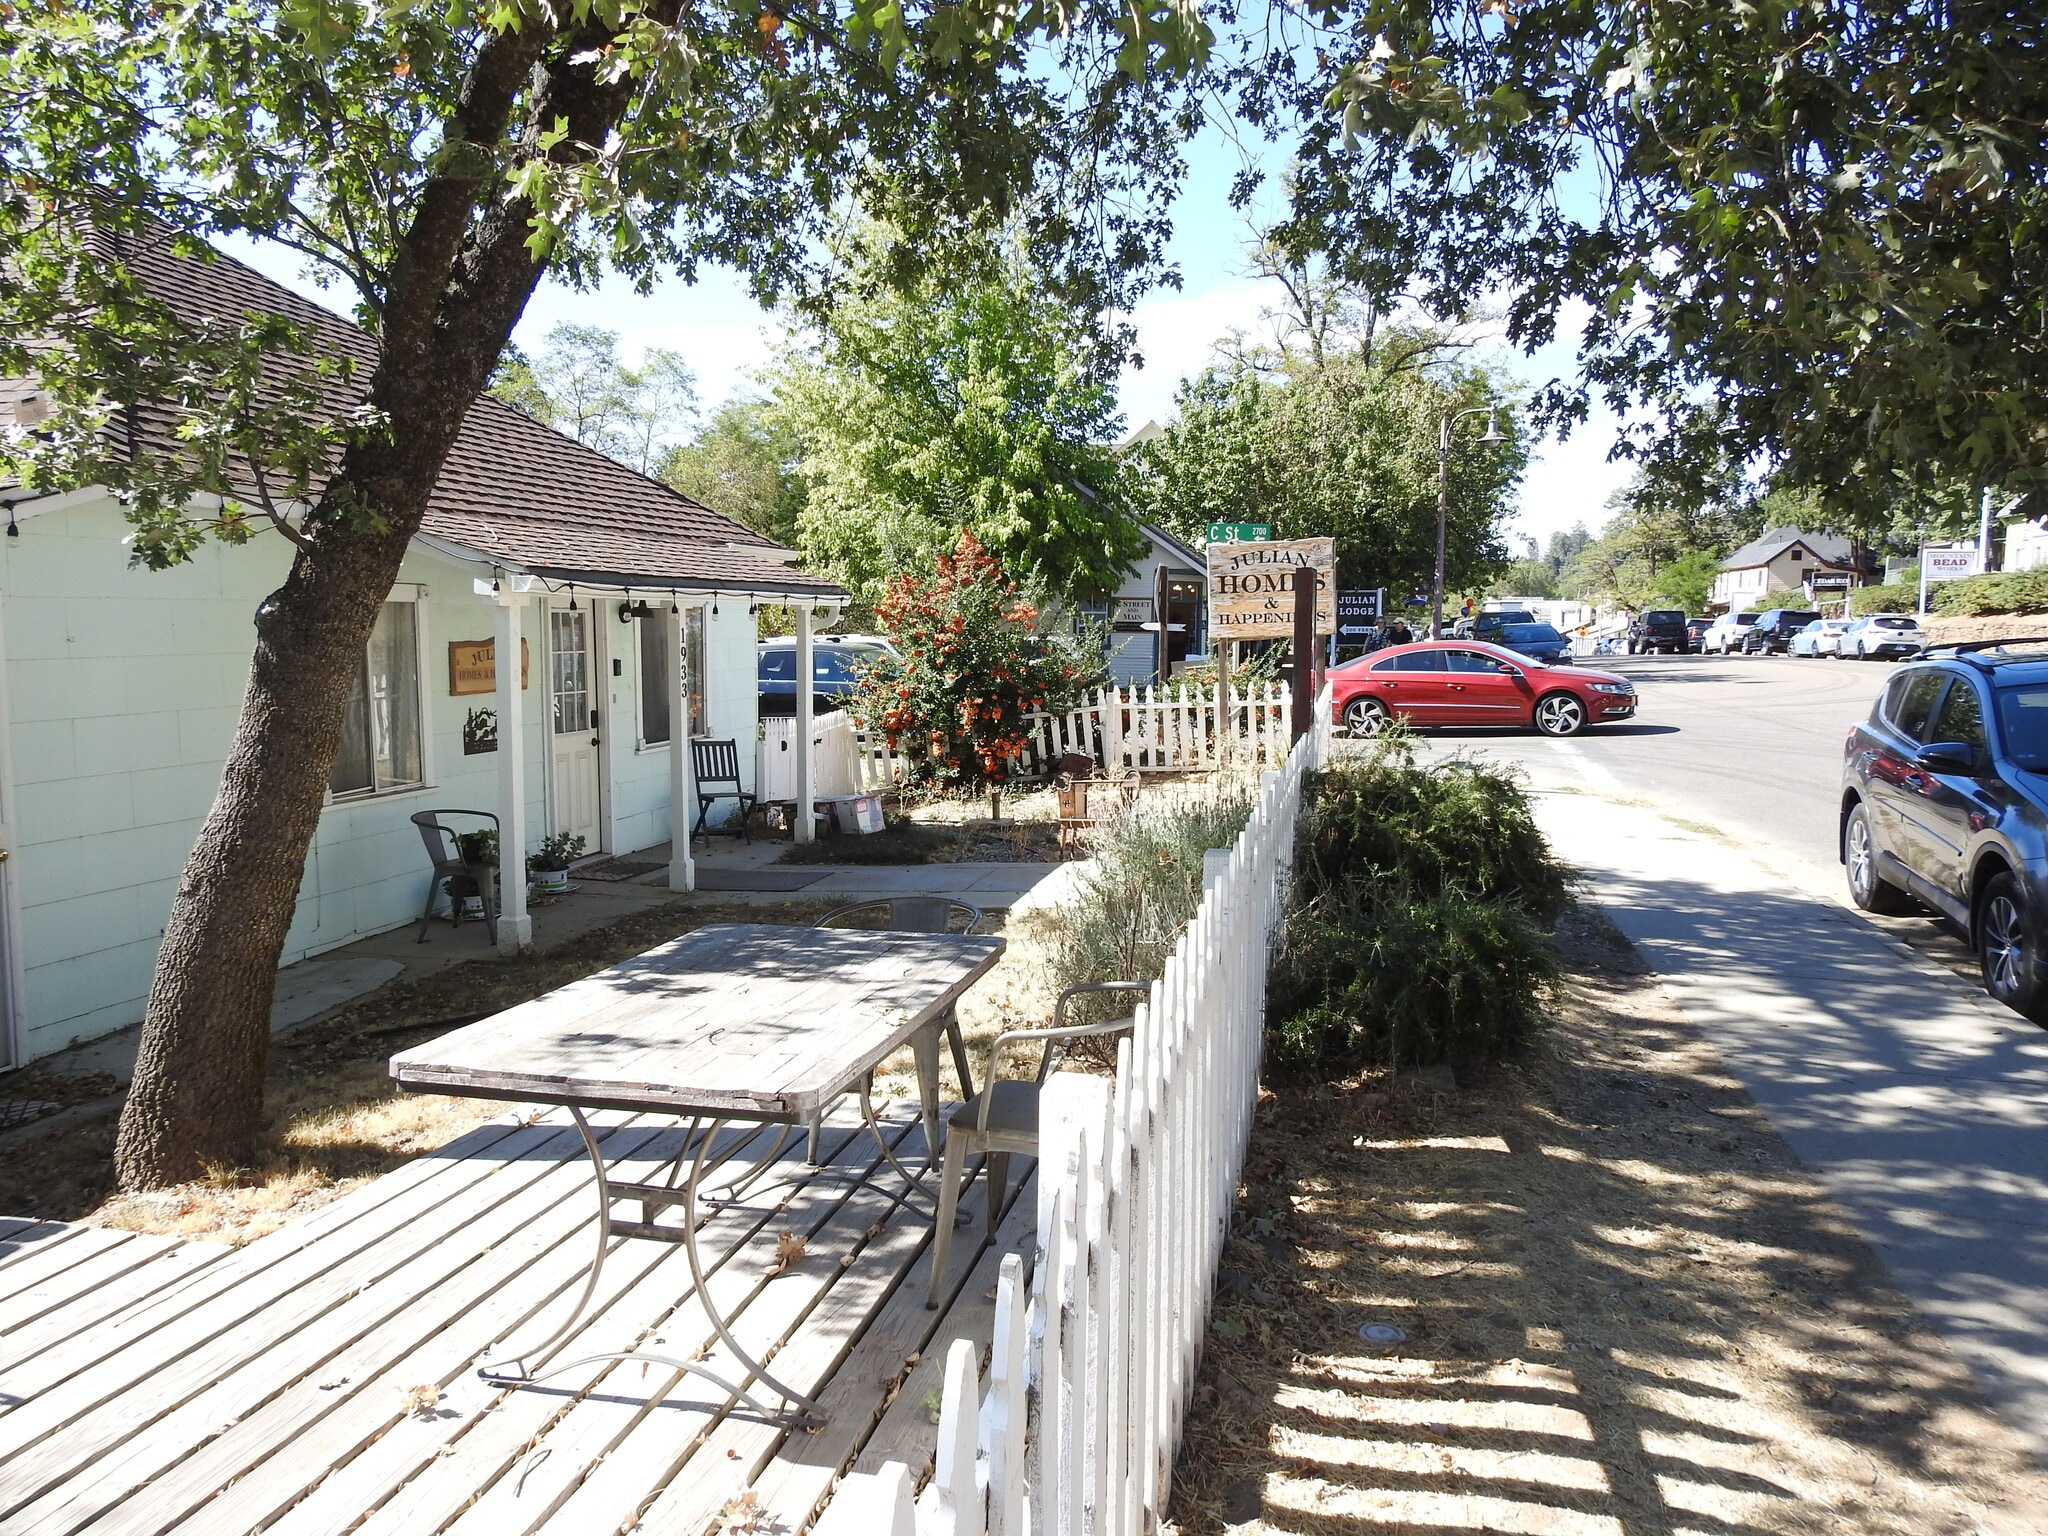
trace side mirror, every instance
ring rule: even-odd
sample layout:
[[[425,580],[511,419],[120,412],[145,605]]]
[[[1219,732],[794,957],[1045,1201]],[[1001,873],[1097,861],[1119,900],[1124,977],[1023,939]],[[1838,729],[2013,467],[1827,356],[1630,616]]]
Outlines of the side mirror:
[[[1952,741],[1929,743],[1915,755],[1915,766],[1936,773],[1969,773],[1975,770],[1977,754],[1975,750],[1965,743]]]

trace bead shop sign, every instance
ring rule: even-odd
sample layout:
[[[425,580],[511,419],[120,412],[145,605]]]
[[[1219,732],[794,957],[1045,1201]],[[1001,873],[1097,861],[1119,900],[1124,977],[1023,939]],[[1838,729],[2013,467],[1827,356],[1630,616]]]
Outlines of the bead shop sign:
[[[1284,638],[1291,635],[1294,621],[1294,572],[1304,566],[1317,572],[1316,634],[1329,635],[1336,628],[1335,553],[1333,537],[1279,541],[1212,544],[1207,548],[1209,625],[1212,635],[1226,639]]]

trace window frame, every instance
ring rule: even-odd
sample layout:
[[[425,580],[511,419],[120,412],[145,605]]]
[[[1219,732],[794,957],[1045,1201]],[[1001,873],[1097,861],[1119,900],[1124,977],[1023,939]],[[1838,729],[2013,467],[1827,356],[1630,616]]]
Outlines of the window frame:
[[[701,603],[684,604],[678,614],[664,610],[633,620],[637,630],[633,647],[636,696],[634,708],[635,753],[666,752],[674,739],[674,721],[668,721],[669,735],[657,740],[648,735],[647,707],[655,693],[649,686],[645,630],[638,627],[653,624],[674,641],[670,651],[671,664],[680,664],[689,631],[695,626],[699,636],[699,662],[688,701],[692,712],[692,737],[706,736],[710,728],[710,709],[704,674],[708,669],[710,629],[707,610]],[[659,681],[658,695],[667,708],[669,681],[665,674]]]
[[[371,801],[382,802],[433,791],[438,787],[435,768],[433,719],[430,712],[429,663],[431,648],[429,639],[428,588],[418,583],[399,583],[385,599],[381,607],[404,603],[412,608],[414,662],[415,718],[417,724],[420,780],[381,787],[374,782],[374,742],[372,748],[372,784],[364,788],[336,792],[332,786],[333,764],[330,769],[323,807],[359,805]],[[364,666],[368,664],[374,633],[364,641]]]

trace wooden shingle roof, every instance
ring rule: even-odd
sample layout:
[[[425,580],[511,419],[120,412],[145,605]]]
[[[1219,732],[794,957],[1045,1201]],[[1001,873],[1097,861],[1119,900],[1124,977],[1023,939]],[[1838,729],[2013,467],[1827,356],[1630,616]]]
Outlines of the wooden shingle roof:
[[[557,579],[694,590],[759,591],[765,594],[844,596],[831,580],[791,568],[787,550],[744,525],[557,432],[487,394],[474,401],[429,499],[421,533],[497,561]],[[125,241],[120,257],[152,295],[181,314],[197,318],[273,314],[297,324],[333,352],[357,360],[357,399],[379,354],[378,338],[223,253],[206,260],[177,255],[165,241],[138,246]],[[172,419],[168,411],[143,410],[136,415],[142,431],[169,448]],[[336,411],[356,403],[336,389]]]

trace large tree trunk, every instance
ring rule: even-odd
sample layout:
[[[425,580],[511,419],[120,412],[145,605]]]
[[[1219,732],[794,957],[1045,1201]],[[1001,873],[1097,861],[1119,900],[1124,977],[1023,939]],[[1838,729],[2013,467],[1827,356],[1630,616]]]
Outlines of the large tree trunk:
[[[146,1010],[135,1077],[120,1121],[114,1161],[122,1188],[152,1188],[252,1162],[258,1146],[275,976],[338,743],[352,678],[470,404],[486,383],[547,262],[527,246],[532,210],[523,200],[481,205],[479,184],[447,175],[427,183],[402,251],[384,310],[382,349],[369,400],[387,414],[388,430],[348,450],[305,527],[310,544],[297,553],[288,579],[260,608],[251,678],[220,788],[174,897]],[[499,34],[480,50],[449,136],[491,146],[504,140],[513,109],[552,37],[530,17],[521,33]],[[603,141],[625,102],[630,80],[599,86],[588,66],[565,61],[609,40],[601,31],[566,38],[554,49],[529,120],[570,123],[561,158]]]

